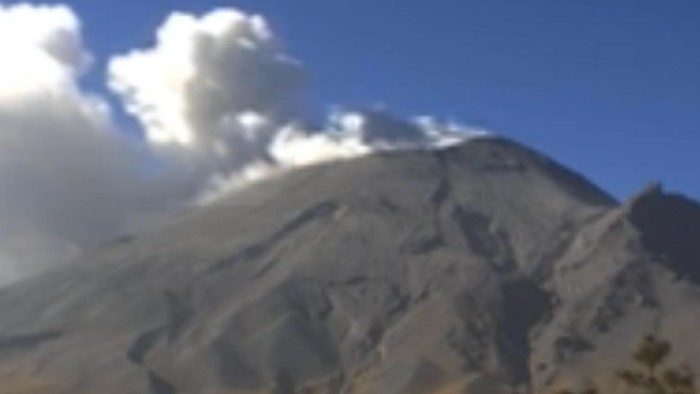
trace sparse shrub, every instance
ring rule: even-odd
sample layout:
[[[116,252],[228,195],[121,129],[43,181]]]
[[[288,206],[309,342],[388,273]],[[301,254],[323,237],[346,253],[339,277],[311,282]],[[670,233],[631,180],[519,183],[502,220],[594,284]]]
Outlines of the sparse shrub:
[[[623,381],[632,393],[653,394],[695,394],[694,374],[687,367],[677,367],[660,370],[672,350],[669,342],[659,339],[652,335],[648,335],[641,342],[632,356],[639,367],[617,371],[617,378]]]
[[[696,394],[694,373],[686,367],[663,368],[664,364],[672,350],[670,343],[648,334],[642,340],[632,355],[637,365],[631,368],[623,369],[616,373],[616,378],[624,382],[627,389],[626,394]],[[594,388],[588,388],[580,391],[564,390],[557,392],[557,394],[603,394]]]

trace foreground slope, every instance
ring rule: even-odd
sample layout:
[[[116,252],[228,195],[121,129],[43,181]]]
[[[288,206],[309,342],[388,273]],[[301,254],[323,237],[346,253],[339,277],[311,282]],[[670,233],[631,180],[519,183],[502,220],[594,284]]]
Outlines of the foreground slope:
[[[173,221],[167,227],[109,245],[70,265],[0,291],[0,378],[6,390],[28,393],[175,394],[184,393],[483,393],[544,391],[576,379],[582,373],[596,377],[611,364],[624,362],[631,344],[649,329],[684,344],[678,356],[700,363],[700,345],[686,343],[700,327],[699,207],[692,201],[652,188],[622,206],[584,179],[531,150],[505,139],[482,138],[440,151],[391,153],[303,169],[259,184]]]

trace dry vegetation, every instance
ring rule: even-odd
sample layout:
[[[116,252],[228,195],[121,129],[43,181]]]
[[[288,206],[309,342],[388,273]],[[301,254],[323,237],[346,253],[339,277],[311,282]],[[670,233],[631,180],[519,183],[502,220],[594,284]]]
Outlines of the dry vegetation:
[[[615,377],[625,385],[624,394],[696,394],[694,373],[686,367],[668,367],[664,364],[672,350],[669,342],[659,339],[652,335],[648,335],[641,342],[633,354],[634,366],[616,372]],[[590,387],[579,391],[565,390],[558,392],[558,394],[605,394],[594,387]]]

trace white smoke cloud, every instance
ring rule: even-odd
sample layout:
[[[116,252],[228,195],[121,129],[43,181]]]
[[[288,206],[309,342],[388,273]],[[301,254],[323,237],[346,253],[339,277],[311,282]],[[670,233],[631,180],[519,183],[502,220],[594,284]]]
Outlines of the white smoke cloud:
[[[200,17],[179,13],[172,14],[157,31],[155,47],[131,52],[112,59],[109,66],[109,86],[125,100],[127,110],[140,120],[149,140],[162,148],[173,149],[202,165],[202,161],[228,169],[239,167],[261,156],[279,124],[296,115],[303,92],[303,73],[299,63],[283,52],[279,42],[263,18],[256,15],[248,15],[232,9],[214,11]]]
[[[158,179],[148,178],[145,162],[155,160],[126,139],[115,127],[107,102],[101,97],[83,92],[78,85],[78,78],[87,70],[91,56],[82,43],[79,20],[70,9],[63,6],[35,6],[24,4],[15,6],[0,6],[0,52],[5,55],[0,63],[0,284],[22,277],[46,267],[50,263],[59,263],[73,258],[83,249],[120,234],[133,225],[136,219],[153,211],[159,204],[158,197],[166,194],[175,195],[177,188],[164,176]]]
[[[0,218],[0,283],[36,269],[41,259],[65,260],[76,255],[80,241],[95,227],[112,226],[114,221],[109,212],[85,215],[79,220],[73,216],[94,204],[93,200],[101,197],[119,198],[120,190],[114,188],[109,180],[118,177],[123,170],[118,146],[105,131],[109,128],[109,118],[105,105],[100,99],[84,95],[78,89],[75,79],[85,68],[91,56],[83,49],[78,20],[70,10],[61,6],[41,6],[19,5],[7,7],[0,5],[0,53],[6,54],[0,64]]]
[[[414,124],[393,117],[381,111],[337,111],[330,116],[326,125],[308,131],[301,110],[304,95],[304,74],[300,63],[287,53],[264,19],[257,15],[248,15],[233,9],[213,11],[200,17],[179,13],[171,14],[158,30],[154,47],[137,50],[113,58],[109,65],[109,85],[124,101],[127,110],[139,120],[149,140],[158,150],[170,152],[178,160],[185,160],[199,172],[214,173],[217,185],[227,178],[235,179],[234,184],[241,184],[251,177],[240,175],[247,173],[260,174],[266,166],[286,167],[311,164],[316,162],[353,157],[380,149],[414,148],[443,144],[458,134],[452,129]]]
[[[80,251],[132,230],[138,222],[193,202],[206,203],[257,180],[298,167],[332,160],[347,159],[383,150],[445,146],[462,140],[472,131],[422,118],[412,121],[399,120],[381,111],[336,111],[322,126],[311,127],[302,112],[305,94],[304,73],[300,63],[287,54],[263,18],[231,9],[217,10],[201,16],[173,13],[157,31],[155,46],[112,57],[108,66],[108,87],[122,99],[127,112],[136,117],[143,130],[143,141],[135,141],[120,131],[105,97],[81,90],[78,79],[89,70],[92,56],[83,44],[78,17],[66,6],[0,5],[0,52],[5,55],[0,65],[0,285],[76,256]]]
[[[0,98],[6,106],[9,101],[39,94],[59,93],[65,89],[70,89],[74,77],[85,69],[90,62],[90,55],[84,50],[79,32],[80,28],[79,21],[66,6],[35,6],[24,4],[8,7],[0,4],[0,47],[5,55],[0,65]]]
[[[309,132],[293,126],[282,127],[269,146],[269,154],[280,167],[296,167],[337,160],[349,159],[377,152],[401,149],[417,149],[449,146],[463,141],[467,138],[483,134],[480,130],[441,123],[430,117],[418,118],[412,121],[399,119],[382,110],[356,111],[337,110],[331,113],[323,129]]]

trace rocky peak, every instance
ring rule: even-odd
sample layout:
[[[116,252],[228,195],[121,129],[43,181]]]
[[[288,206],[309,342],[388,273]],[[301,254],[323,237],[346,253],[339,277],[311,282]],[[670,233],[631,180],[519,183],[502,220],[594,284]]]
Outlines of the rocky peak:
[[[642,245],[681,276],[685,276],[696,282],[700,281],[700,204],[683,195],[665,192],[660,183],[653,183],[625,204],[626,219],[640,231]]]

